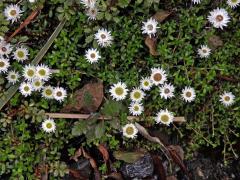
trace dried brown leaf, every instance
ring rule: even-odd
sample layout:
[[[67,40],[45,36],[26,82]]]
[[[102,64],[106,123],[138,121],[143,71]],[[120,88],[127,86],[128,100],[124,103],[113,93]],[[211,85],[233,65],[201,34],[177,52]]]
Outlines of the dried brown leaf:
[[[154,56],[158,56],[159,54],[156,50],[156,45],[157,39],[153,37],[151,39],[148,35],[145,40],[145,43],[146,45],[149,49],[150,54]]]
[[[124,180],[121,174],[121,173],[114,172],[110,174],[106,177],[109,178],[117,180]]]
[[[109,155],[108,150],[103,146],[105,145],[100,144],[98,147],[98,149],[101,153],[103,156],[104,161],[107,162],[109,159]]]
[[[166,173],[163,165],[161,160],[159,156],[155,155],[152,155],[152,157],[154,165],[154,170],[155,172],[161,180],[166,180]]]
[[[116,159],[124,161],[128,163],[133,163],[135,162],[144,156],[146,152],[142,151],[126,152],[128,151],[115,151],[113,154],[113,155]]]
[[[153,17],[155,19],[160,23],[164,21],[171,13],[172,12],[166,11],[160,11],[156,13]]]

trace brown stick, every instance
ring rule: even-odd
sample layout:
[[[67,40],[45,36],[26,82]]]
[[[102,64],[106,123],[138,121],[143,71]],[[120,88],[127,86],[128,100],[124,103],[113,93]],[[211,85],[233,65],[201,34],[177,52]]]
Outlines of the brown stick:
[[[42,8],[43,7],[39,7],[31,13],[25,20],[24,22],[20,24],[19,28],[14,31],[11,35],[11,36],[6,38],[6,42],[10,42],[15,35],[16,35],[25,27],[34,19]]]
[[[89,114],[75,114],[59,113],[46,113],[44,114],[51,118],[56,118],[73,119],[86,119],[90,118],[91,115]],[[182,123],[186,122],[185,118],[183,117],[174,117],[174,120],[173,121],[177,123]],[[111,117],[101,116],[99,116],[98,119],[103,120],[111,120]],[[134,120],[134,119],[138,120],[139,118],[140,117],[132,116],[128,116],[127,119],[130,120]]]

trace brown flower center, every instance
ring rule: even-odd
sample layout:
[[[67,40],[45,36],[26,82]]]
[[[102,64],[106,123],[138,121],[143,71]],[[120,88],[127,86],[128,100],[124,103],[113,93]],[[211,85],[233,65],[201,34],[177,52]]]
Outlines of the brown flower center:
[[[95,53],[91,53],[90,57],[93,58],[97,57],[96,56],[96,54]]]
[[[17,14],[16,10],[11,10],[10,13],[11,16],[15,16]]]
[[[63,96],[62,95],[62,92],[59,91],[55,94],[59,97]]]
[[[2,52],[6,52],[7,50],[7,48],[3,46],[2,49],[1,47]]]
[[[221,15],[217,15],[216,17],[216,21],[220,22],[223,21],[223,16]]]
[[[165,95],[166,94],[170,93],[170,91],[167,87],[164,91]]]
[[[230,101],[230,97],[229,96],[225,96],[224,99],[226,101]]]
[[[160,73],[156,73],[153,77],[154,80],[157,81],[161,81],[162,79],[162,75]]]
[[[190,92],[186,92],[186,96],[189,97],[193,96],[192,95],[192,93]]]
[[[5,63],[4,62],[0,62],[0,67],[4,67],[5,65]]]
[[[101,38],[104,39],[106,38],[106,35],[105,34],[101,34]]]
[[[148,30],[151,30],[149,31],[153,30],[153,25],[149,24],[150,25],[147,25]]]

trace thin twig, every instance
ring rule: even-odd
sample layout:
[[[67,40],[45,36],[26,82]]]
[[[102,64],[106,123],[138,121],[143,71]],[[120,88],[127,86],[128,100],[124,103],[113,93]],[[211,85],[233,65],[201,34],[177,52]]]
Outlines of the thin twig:
[[[76,114],[60,113],[45,113],[45,115],[51,118],[56,118],[73,119],[87,119],[92,115],[90,114]],[[177,123],[182,123],[186,122],[186,121],[184,117],[174,117],[174,120],[173,121]],[[101,120],[110,120],[113,118],[109,117],[103,116],[98,116],[98,119]],[[131,121],[134,120],[139,120],[139,118],[134,116],[128,116],[127,119]]]

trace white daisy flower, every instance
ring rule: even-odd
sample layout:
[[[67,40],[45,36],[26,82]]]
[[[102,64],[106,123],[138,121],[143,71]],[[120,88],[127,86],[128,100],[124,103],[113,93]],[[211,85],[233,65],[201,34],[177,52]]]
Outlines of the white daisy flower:
[[[142,104],[137,102],[132,102],[129,107],[129,110],[132,115],[137,116],[138,116],[142,114],[144,110],[144,108]]]
[[[36,70],[35,66],[30,65],[26,65],[23,69],[23,76],[27,81],[31,81],[35,79],[36,77]]]
[[[3,55],[1,56],[6,55],[6,56],[9,55],[12,51],[12,47],[9,42],[8,44],[7,42],[3,40],[1,41],[0,42],[0,55]]]
[[[150,78],[148,77],[144,78],[142,78],[140,82],[140,88],[143,90],[150,90],[153,84]]]
[[[195,4],[200,4],[201,2],[201,0],[193,0],[191,1]]]
[[[209,22],[216,28],[220,28],[223,29],[223,27],[226,27],[228,22],[230,22],[230,18],[227,11],[225,9],[221,8],[217,8],[210,12],[210,15],[208,17]]]
[[[55,99],[60,102],[63,102],[66,97],[67,97],[67,93],[65,89],[61,87],[58,87],[54,88],[53,96],[54,98]]]
[[[31,95],[31,94],[33,90],[33,89],[30,83],[23,82],[22,84],[21,82],[19,89],[21,94],[26,97],[30,95]]]
[[[225,92],[221,95],[220,96],[220,101],[223,105],[227,106],[231,106],[234,102],[235,97],[232,92]]]
[[[208,58],[211,53],[211,49],[206,45],[201,45],[201,46],[198,50],[198,54],[200,57],[201,58]]]
[[[42,92],[42,97],[46,98],[47,99],[53,99],[54,97],[53,98],[54,88],[51,86],[45,86],[47,87],[43,87]]]
[[[84,5],[85,8],[91,8],[95,7],[96,1],[97,0],[81,0],[80,3]]]
[[[150,37],[150,39],[152,35],[154,36],[156,34],[157,30],[157,28],[160,28],[156,26],[158,25],[158,23],[155,19],[151,18],[146,22],[143,22],[142,30],[142,34],[148,34]]]
[[[30,3],[33,3],[37,0],[29,0]]]
[[[9,71],[6,78],[7,78],[7,79],[10,83],[14,84],[18,81],[20,76],[18,72],[13,71]]]
[[[86,14],[88,16],[88,20],[96,20],[97,15],[98,13],[98,9],[96,7],[92,7],[92,8],[87,9]]]
[[[97,49],[91,48],[92,49],[88,49],[85,54],[85,57],[88,62],[92,64],[93,63],[99,62],[97,61],[102,57],[99,55],[99,51]]]
[[[112,97],[117,101],[119,101],[125,99],[127,95],[128,91],[126,84],[121,82],[116,83],[118,84],[113,84],[110,89],[109,92],[110,92]]]
[[[133,139],[137,136],[138,130],[135,126],[134,124],[130,123],[131,124],[127,124],[122,128],[123,132],[123,136],[124,136],[128,138],[132,138]]]
[[[191,87],[185,87],[182,91],[182,92],[181,96],[183,100],[187,102],[191,102],[195,100],[196,96],[195,90]]]
[[[9,60],[4,58],[0,56],[0,73],[6,73],[10,65]]]
[[[42,80],[38,79],[34,79],[31,83],[32,86],[34,91],[39,91],[43,88],[44,82]]]
[[[239,6],[240,2],[240,0],[227,0],[227,4],[232,8],[237,8],[235,7]]]
[[[18,47],[14,53],[14,59],[18,61],[18,62],[22,62],[28,59],[29,54],[28,49],[24,47],[20,47],[19,49]]]
[[[21,11],[20,7],[18,5],[14,5],[12,4],[8,6],[4,9],[4,14],[8,21],[11,21],[12,23],[17,21],[20,17],[22,14],[20,14],[24,11]]]
[[[139,88],[134,88],[130,94],[130,96],[131,100],[135,102],[139,102],[143,100],[142,99],[145,97],[145,93]]]
[[[158,112],[156,117],[155,118],[156,123],[161,123],[166,125],[170,125],[171,122],[172,124],[174,117],[172,112],[170,112],[166,109],[167,110],[161,110]]]
[[[174,97],[174,93],[175,87],[173,85],[165,83],[164,85],[160,87],[160,94],[161,98],[167,99],[170,98]]]
[[[41,64],[42,65],[38,65],[36,68],[36,77],[41,80],[44,81],[46,81],[50,78],[51,72],[48,66]]]
[[[42,128],[45,132],[50,133],[55,132],[56,128],[56,125],[53,119],[50,118],[45,120],[42,122]]]
[[[97,33],[95,34],[95,38],[100,46],[103,47],[107,47],[111,45],[112,43],[113,37],[111,35],[111,31],[106,31],[108,30],[101,28],[103,29],[99,29]]]
[[[167,80],[166,75],[165,69],[164,71],[162,68],[152,68],[151,71],[151,75],[150,79],[152,80],[153,84],[157,85],[162,84]]]

